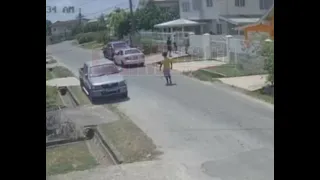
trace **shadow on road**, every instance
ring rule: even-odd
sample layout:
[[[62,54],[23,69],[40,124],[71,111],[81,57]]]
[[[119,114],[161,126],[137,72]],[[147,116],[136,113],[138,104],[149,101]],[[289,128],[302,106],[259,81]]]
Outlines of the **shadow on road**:
[[[176,86],[178,84],[175,83],[171,83],[173,84],[166,84],[166,86]]]
[[[143,65],[135,64],[131,64],[133,65],[125,65],[121,67],[125,69],[138,68],[145,67],[145,65],[141,66]]]
[[[131,99],[129,97],[125,98],[119,97],[106,97],[104,98],[95,99],[94,101],[91,101],[92,104],[97,105],[111,104],[125,102]]]

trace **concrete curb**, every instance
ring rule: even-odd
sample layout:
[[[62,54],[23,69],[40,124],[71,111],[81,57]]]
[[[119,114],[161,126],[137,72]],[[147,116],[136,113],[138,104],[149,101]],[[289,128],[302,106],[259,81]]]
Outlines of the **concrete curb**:
[[[124,159],[120,152],[119,152],[110,140],[105,136],[104,135],[99,127],[100,126],[97,126],[96,131],[98,136],[101,140],[103,144],[109,151],[117,163],[118,164],[122,164],[124,161]]]
[[[65,145],[69,143],[84,141],[86,139],[83,137],[75,139],[63,139],[57,140],[46,142],[46,148],[51,148],[55,147],[59,145]]]

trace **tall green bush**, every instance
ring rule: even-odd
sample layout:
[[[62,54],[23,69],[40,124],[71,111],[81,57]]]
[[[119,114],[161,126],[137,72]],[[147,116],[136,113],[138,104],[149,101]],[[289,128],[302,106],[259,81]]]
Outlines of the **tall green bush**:
[[[261,56],[265,57],[264,58],[264,69],[268,72],[268,76],[267,81],[274,85],[274,43],[272,42],[262,41],[261,44],[262,44],[260,52]]]

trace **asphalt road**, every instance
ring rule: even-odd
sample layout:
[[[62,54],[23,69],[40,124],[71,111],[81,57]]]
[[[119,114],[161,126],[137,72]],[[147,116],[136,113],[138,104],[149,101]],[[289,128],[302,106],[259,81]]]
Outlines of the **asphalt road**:
[[[243,180],[247,179],[258,180],[274,180],[274,113],[273,108],[263,103],[258,102],[231,89],[219,84],[209,85],[176,73],[173,76],[174,82],[178,84],[174,86],[165,86],[161,73],[152,67],[148,66],[123,71],[128,83],[130,100],[119,104],[119,109],[129,116],[155,143],[164,154],[160,159],[180,162],[187,168],[192,177],[198,180],[202,179]],[[100,52],[93,52],[89,50],[84,50],[73,46],[67,42],[47,47],[50,52],[73,71],[77,74],[77,69],[86,61],[99,58]]]

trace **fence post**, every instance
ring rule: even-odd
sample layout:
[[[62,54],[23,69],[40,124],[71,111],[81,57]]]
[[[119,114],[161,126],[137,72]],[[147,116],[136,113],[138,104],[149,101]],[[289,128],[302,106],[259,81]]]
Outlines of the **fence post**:
[[[204,59],[206,60],[211,59],[210,51],[211,45],[211,39],[210,34],[203,34],[202,37],[202,46],[203,44],[202,48],[204,52],[203,51]]]
[[[226,38],[226,45],[227,57],[227,61],[230,62],[230,39],[234,36],[230,35],[227,35]]]

